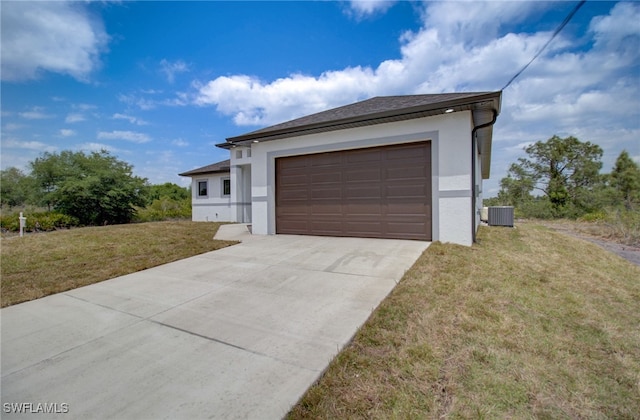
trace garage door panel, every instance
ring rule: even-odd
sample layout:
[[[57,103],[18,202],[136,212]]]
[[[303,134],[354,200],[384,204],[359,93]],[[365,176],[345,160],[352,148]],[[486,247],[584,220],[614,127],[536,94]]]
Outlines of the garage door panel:
[[[371,168],[364,167],[360,168],[350,168],[345,171],[344,181],[347,182],[378,182],[382,180],[382,171],[378,168]]]
[[[281,167],[281,174],[285,174],[302,170],[306,172],[306,168],[308,165],[308,156],[296,156],[295,158],[288,161],[286,166]]]
[[[383,227],[383,223],[379,221],[349,221],[344,223],[344,226],[347,231],[362,235],[367,235],[368,238],[371,235],[377,235],[381,232]]]
[[[414,144],[407,144],[395,147],[391,147],[386,150],[386,160],[392,160],[399,159],[404,161],[413,159],[418,157],[423,161],[430,161],[430,150],[418,148],[414,147]]]
[[[330,171],[332,172],[326,172],[312,173],[310,176],[311,183],[313,184],[332,183],[341,184],[343,179],[341,172]]]
[[[319,167],[332,166],[341,166],[343,162],[343,158],[339,154],[329,153],[321,153],[312,156],[314,157],[306,160],[308,166],[315,168]],[[309,158],[306,155],[305,158]]]
[[[386,180],[391,181],[395,180],[400,181],[406,180],[417,179],[425,181],[429,176],[426,172],[424,167],[414,166],[409,166],[402,168],[391,168],[387,169],[386,174]]]
[[[306,186],[309,182],[307,174],[287,174],[282,176],[282,183],[287,186],[292,185],[290,186],[297,185],[302,185]]]
[[[336,200],[340,198],[342,189],[338,186],[339,187],[328,188],[324,186],[321,188],[315,189],[310,191],[310,196],[312,200],[325,199]]]
[[[416,216],[425,217],[426,212],[430,210],[429,206],[427,206],[421,203],[389,203],[386,208],[387,216]]]
[[[345,205],[345,213],[350,217],[356,217],[369,216],[379,218],[381,218],[383,214],[383,206],[381,203],[371,202],[364,202],[360,204],[352,203]]]
[[[346,159],[346,163],[350,165],[367,163],[368,164],[376,162],[380,162],[383,158],[383,153],[377,148],[371,148],[367,149],[361,149],[351,150],[343,152]]]
[[[280,201],[288,201],[290,200],[307,202],[306,201],[308,198],[308,189],[294,188],[289,189],[283,189],[281,196],[279,197]]]
[[[321,220],[312,221],[309,226],[313,235],[329,235],[340,236],[340,233],[343,229],[342,222],[338,220],[332,219],[334,220],[325,219]]]
[[[343,208],[341,204],[330,203],[328,204],[311,204],[310,209],[312,214],[316,215],[327,216],[332,216],[338,218],[342,218]]]
[[[281,158],[276,159],[276,233],[431,240],[431,189],[430,142],[415,143]]]
[[[426,227],[426,220],[422,219],[424,220],[418,221],[402,221],[390,222],[387,224],[387,228],[392,231],[397,232],[405,232],[407,233],[424,231]]]
[[[382,189],[380,185],[360,184],[362,185],[353,186],[350,184],[346,184],[348,185],[344,188],[346,196],[353,199],[366,199],[370,198],[375,199],[379,199],[381,196],[381,191]]]
[[[424,185],[425,184],[413,185],[407,185],[404,184],[391,187],[387,186],[385,189],[387,198],[391,199],[396,198],[409,198],[413,197],[419,200],[428,192]]]
[[[308,208],[306,204],[304,205],[289,205],[282,209],[282,213],[280,213],[284,216],[299,216],[303,219],[306,219],[308,214],[307,208]]]

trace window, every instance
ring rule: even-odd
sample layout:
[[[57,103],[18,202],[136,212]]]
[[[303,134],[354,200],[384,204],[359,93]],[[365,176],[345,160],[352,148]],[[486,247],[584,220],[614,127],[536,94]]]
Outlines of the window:
[[[224,196],[228,196],[231,194],[231,190],[230,179],[222,179],[222,195]]]
[[[236,153],[236,158],[241,159],[243,154],[242,155],[242,150],[237,150]]]
[[[204,198],[208,197],[208,181],[204,180],[202,181],[197,181],[197,197]]]

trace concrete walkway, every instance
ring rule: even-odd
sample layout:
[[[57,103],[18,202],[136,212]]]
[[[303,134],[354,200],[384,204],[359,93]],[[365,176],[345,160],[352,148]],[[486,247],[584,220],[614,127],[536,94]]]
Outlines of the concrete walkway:
[[[297,236],[251,236],[244,225],[225,225],[216,238],[243,240],[241,244],[1,310],[2,418],[12,418],[17,408],[31,412],[40,410],[59,411],[55,414],[31,414],[36,418],[157,419],[237,418],[280,419],[313,383],[429,244],[415,241]]]

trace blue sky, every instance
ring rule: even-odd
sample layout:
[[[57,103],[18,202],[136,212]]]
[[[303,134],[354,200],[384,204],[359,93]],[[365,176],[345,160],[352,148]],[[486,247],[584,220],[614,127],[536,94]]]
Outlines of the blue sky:
[[[186,2],[21,2],[1,1],[1,68],[1,167],[27,168],[27,163],[46,151],[106,149],[134,166],[134,173],[157,183],[189,184],[176,174],[224,159],[229,152],[213,147],[227,138],[294,118],[376,96],[390,95],[499,90],[539,49],[577,2],[471,1],[431,2],[390,1]],[[502,112],[495,127],[491,179],[485,182],[485,196],[494,196],[509,164],[524,156],[523,147],[535,141],[570,135],[599,144],[604,149],[603,170],[609,172],[618,154],[625,148],[640,163],[640,3],[589,1],[538,59],[503,93]]]

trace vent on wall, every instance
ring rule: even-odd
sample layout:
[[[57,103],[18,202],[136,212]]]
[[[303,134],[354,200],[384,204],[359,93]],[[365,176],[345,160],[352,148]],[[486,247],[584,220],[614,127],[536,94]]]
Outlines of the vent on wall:
[[[503,226],[514,227],[514,207],[508,206],[496,206],[488,208],[488,224],[491,226]]]

